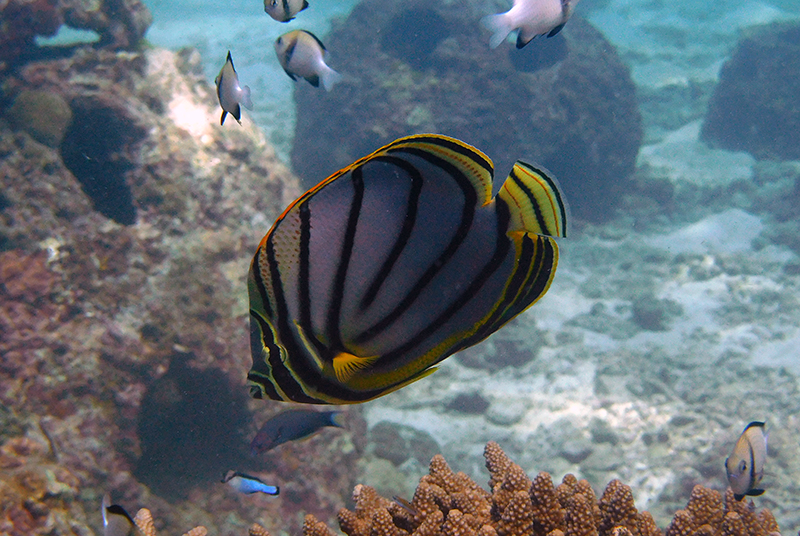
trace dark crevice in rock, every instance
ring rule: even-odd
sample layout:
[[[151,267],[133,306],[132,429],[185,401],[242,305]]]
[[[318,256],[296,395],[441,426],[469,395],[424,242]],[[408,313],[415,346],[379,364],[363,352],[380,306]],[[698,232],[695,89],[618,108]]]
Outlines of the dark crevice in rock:
[[[137,479],[149,486],[154,492],[169,500],[185,498],[193,486],[205,486],[217,481],[224,471],[242,464],[246,458],[246,442],[243,432],[249,420],[244,392],[231,387],[225,375],[214,369],[198,370],[188,366],[186,354],[178,354],[171,360],[168,372],[149,386],[142,400],[138,421],[138,431],[142,452],[134,472]]]
[[[61,147],[61,154],[64,164],[79,181],[85,193],[91,200],[95,209],[105,216],[123,225],[133,225],[136,221],[136,211],[131,190],[125,179],[126,173],[135,166],[126,156],[134,145],[142,139],[144,132],[129,119],[123,116],[113,109],[93,99],[77,99],[72,104],[74,118],[65,135]]]
[[[382,51],[404,61],[411,66],[417,69],[431,68],[431,56],[438,44],[449,36],[448,23],[432,9],[424,8],[403,11],[395,15],[382,30],[380,43]]]

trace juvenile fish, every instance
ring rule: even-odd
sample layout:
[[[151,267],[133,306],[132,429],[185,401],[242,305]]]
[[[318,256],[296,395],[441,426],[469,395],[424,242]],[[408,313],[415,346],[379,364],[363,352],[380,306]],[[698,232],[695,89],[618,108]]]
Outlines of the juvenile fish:
[[[514,0],[512,8],[507,12],[483,17],[482,22],[485,27],[493,32],[490,42],[490,47],[495,48],[501,44],[512,31],[519,29],[515,48],[521,49],[535,37],[542,35],[553,37],[562,29],[571,15],[578,0]]]
[[[765,463],[767,455],[767,441],[768,435],[765,431],[765,423],[755,421],[748,424],[738,439],[732,453],[724,462],[729,483],[736,500],[741,500],[746,496],[759,496],[766,490],[757,488],[763,476]]]
[[[306,0],[264,0],[264,11],[271,16],[274,20],[285,23],[290,21],[301,11],[306,9],[309,5]]]
[[[288,76],[294,80],[298,77],[305,79],[316,88],[321,84],[326,90],[330,91],[335,83],[341,79],[341,75],[329,67],[324,61],[326,50],[324,45],[313,33],[303,30],[294,30],[278,37],[274,46],[280,64]]]
[[[279,487],[267,484],[258,478],[244,473],[229,470],[223,476],[221,482],[227,484],[238,492],[246,494],[262,493],[275,496],[279,495]]]
[[[217,94],[222,111],[220,125],[223,125],[228,112],[241,124],[241,111],[240,104],[244,106],[248,109],[252,109],[252,104],[250,90],[248,86],[241,87],[233,64],[230,51],[228,51],[227,58],[225,63],[215,80]]]
[[[131,536],[137,532],[134,521],[123,507],[116,504],[111,504],[110,496],[106,493],[102,499],[101,508],[103,523],[103,536]]]
[[[305,438],[313,434],[323,427],[331,426],[336,427],[343,427],[344,414],[340,411],[319,411],[299,409],[293,409],[279,413],[264,423],[250,444],[251,453],[255,455],[270,450],[286,442]]]

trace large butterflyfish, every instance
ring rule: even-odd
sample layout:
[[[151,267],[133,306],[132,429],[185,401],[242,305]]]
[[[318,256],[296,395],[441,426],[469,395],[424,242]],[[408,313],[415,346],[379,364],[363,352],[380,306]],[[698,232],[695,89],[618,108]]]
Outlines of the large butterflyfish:
[[[488,156],[455,138],[427,134],[400,138],[328,177],[290,204],[259,244],[248,275],[253,365],[248,375],[252,397],[305,403],[342,404],[362,402],[382,396],[432,373],[436,364],[456,352],[482,341],[543,296],[553,280],[559,255],[555,238],[566,235],[567,209],[554,179],[542,169],[518,160],[496,196],[492,197],[493,164]]]

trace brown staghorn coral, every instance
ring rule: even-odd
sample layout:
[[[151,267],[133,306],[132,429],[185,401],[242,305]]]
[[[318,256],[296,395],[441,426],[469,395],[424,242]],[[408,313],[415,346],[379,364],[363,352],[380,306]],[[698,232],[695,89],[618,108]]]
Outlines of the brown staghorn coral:
[[[146,508],[142,508],[135,514],[134,521],[139,533],[143,536],[157,536],[155,525],[151,512]],[[182,535],[185,536],[206,536],[208,532],[204,526],[197,526]]]
[[[554,486],[551,475],[541,472],[531,481],[521,468],[508,458],[497,443],[489,442],[484,453],[490,477],[491,493],[482,489],[464,473],[454,473],[439,454],[432,459],[429,474],[423,476],[411,502],[398,499],[391,501],[378,495],[373,487],[357,485],[353,495],[355,510],[341,509],[338,516],[340,527],[348,536],[664,536],[651,515],[636,509],[630,487],[617,480],[610,481],[599,500],[587,481],[568,474],[558,486]],[[735,501],[730,490],[726,491],[724,503],[721,493],[698,485],[694,488],[686,508],[678,511],[666,532],[666,536],[780,536],[779,527],[767,508],[757,513],[751,502]],[[335,536],[330,529],[312,515],[307,515],[303,530],[304,536]]]

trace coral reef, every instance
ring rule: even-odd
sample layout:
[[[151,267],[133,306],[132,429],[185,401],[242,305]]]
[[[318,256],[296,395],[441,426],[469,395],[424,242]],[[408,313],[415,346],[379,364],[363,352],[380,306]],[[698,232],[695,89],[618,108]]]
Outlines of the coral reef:
[[[0,72],[4,71],[11,62],[23,61],[36,53],[35,36],[54,36],[63,25],[76,29],[95,31],[99,37],[98,46],[114,49],[131,49],[137,46],[152,22],[152,17],[149,10],[141,0],[8,0],[0,4]]]
[[[800,160],[800,101],[797,97],[800,92],[800,24],[795,23],[776,23],[759,28],[740,41],[729,60],[722,67],[719,82],[711,98],[701,133],[702,139],[716,146],[730,150],[751,152],[757,159]]]
[[[621,194],[627,190],[643,132],[630,74],[608,42],[586,21],[576,16],[556,38],[536,41],[520,51],[506,45],[493,50],[486,45],[490,35],[477,31],[475,21],[485,14],[485,2],[448,2],[365,0],[356,6],[346,21],[334,28],[324,41],[330,52],[331,66],[346,75],[341,85],[328,94],[299,83],[296,88],[297,122],[292,157],[293,169],[311,184],[397,137],[413,133],[435,132],[454,136],[476,146],[492,158],[502,179],[517,159],[537,162],[556,174],[576,217],[597,221],[609,219]]]
[[[120,505],[147,504],[157,519],[159,532],[175,533],[200,523],[214,534],[230,534],[249,525],[254,501],[259,507],[258,522],[281,518],[284,527],[300,529],[308,501],[320,519],[332,519],[356,482],[338,468],[355,464],[365,431],[357,412],[348,417],[348,427],[255,459],[245,459],[247,441],[257,424],[279,409],[248,398],[245,377],[249,359],[245,274],[253,251],[275,217],[299,192],[298,184],[253,124],[219,126],[218,104],[213,87],[203,77],[197,51],[171,52],[154,48],[139,53],[82,46],[65,58],[28,62],[3,79],[0,130],[0,334],[0,444],[7,454],[2,464],[26,464],[26,456],[12,446],[32,440],[42,444],[35,472],[56,488],[43,494],[18,490],[13,471],[0,470],[0,517],[1,532],[15,535],[86,534],[100,530],[99,500],[106,491]],[[218,465],[223,463],[280,483],[280,498],[246,497],[219,483]],[[44,97],[73,116],[65,130],[39,136],[47,119],[28,106],[26,118],[11,119],[27,99]],[[221,448],[233,453],[228,457],[215,458]],[[158,436],[171,440],[165,445],[152,441]],[[200,466],[194,480],[183,477]],[[62,477],[70,489],[55,486]]]
[[[491,492],[485,491],[464,473],[454,473],[440,454],[431,459],[429,474],[422,477],[412,500],[408,502],[401,499],[390,500],[382,497],[370,486],[357,485],[354,491],[355,510],[341,509],[338,516],[340,528],[349,536],[545,536],[661,536],[662,532],[648,512],[640,512],[636,509],[631,489],[617,480],[612,480],[598,499],[588,482],[567,474],[560,485],[555,487],[549,473],[541,472],[531,481],[520,467],[509,459],[497,443],[489,442],[484,453]],[[694,488],[685,510],[678,511],[665,536],[702,535],[761,536],[780,534],[773,515],[766,508],[757,513],[747,501],[735,501],[730,490],[726,493],[724,506],[720,492],[699,485]],[[303,525],[304,536],[334,536],[334,532],[310,514]],[[261,527],[253,527],[249,534],[262,536]]]

